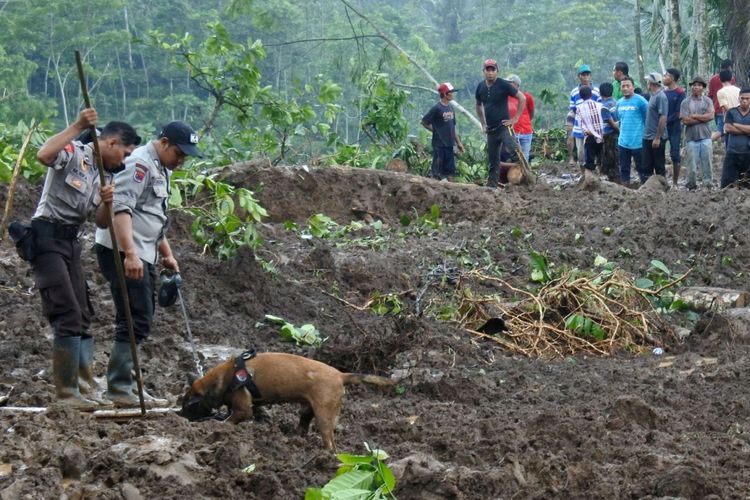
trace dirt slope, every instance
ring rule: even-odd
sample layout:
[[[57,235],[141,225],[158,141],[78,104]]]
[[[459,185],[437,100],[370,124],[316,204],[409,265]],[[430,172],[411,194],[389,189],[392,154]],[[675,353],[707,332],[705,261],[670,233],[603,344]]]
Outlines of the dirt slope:
[[[662,260],[677,274],[693,268],[688,283],[745,288],[747,279],[750,203],[743,191],[630,190],[606,183],[497,190],[438,182],[399,173],[338,168],[311,170],[243,164],[224,170],[229,181],[254,190],[270,215],[260,229],[266,242],[257,255],[278,270],[268,273],[248,250],[226,263],[205,254],[187,236],[188,219],[176,214],[170,238],[183,270],[192,329],[205,367],[251,346],[260,350],[292,352],[324,361],[342,370],[403,376],[399,391],[350,386],[336,434],[339,451],[363,452],[363,441],[387,451],[399,478],[399,499],[559,498],[747,498],[750,473],[750,348],[741,342],[705,328],[659,358],[645,353],[623,353],[607,358],[584,356],[540,361],[509,354],[496,343],[476,337],[451,323],[436,320],[437,296],[453,293],[451,282],[425,287],[437,269],[490,269],[521,287],[528,285],[530,250],[544,251],[555,266],[590,268],[597,254],[615,261],[635,276],[643,276],[652,258]],[[336,470],[336,460],[324,453],[316,430],[303,438],[296,433],[297,409],[289,404],[270,408],[271,421],[233,426],[214,421],[193,424],[174,414],[145,421],[111,422],[72,412],[33,414],[0,412],[0,498],[302,498],[306,487],[323,484]],[[28,268],[5,244],[0,255],[0,396],[14,386],[8,405],[45,406],[52,400],[50,339]],[[193,364],[180,310],[176,307],[159,310],[152,339],[142,348],[145,380],[150,391],[177,400]],[[112,304],[91,252],[85,259],[95,304],[96,373],[104,375],[109,352]],[[382,228],[365,227],[338,239],[306,238],[284,227],[287,220],[306,228],[307,218],[321,212],[344,226],[355,220],[382,220]],[[280,341],[277,328],[260,322],[266,313],[280,316],[295,324],[314,323],[328,340],[317,350]],[[400,293],[403,314],[379,316],[363,306],[374,293]],[[429,213],[431,205],[440,206],[440,229],[400,225],[404,213],[414,220]],[[38,192],[21,185],[16,213],[31,214]],[[258,468],[248,476],[241,470],[250,463]]]

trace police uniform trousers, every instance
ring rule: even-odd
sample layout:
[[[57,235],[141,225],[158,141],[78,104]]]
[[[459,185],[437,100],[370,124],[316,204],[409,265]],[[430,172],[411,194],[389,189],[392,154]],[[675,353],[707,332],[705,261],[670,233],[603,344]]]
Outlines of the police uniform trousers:
[[[36,284],[41,296],[43,312],[53,328],[55,337],[89,337],[88,332],[93,312],[81,262],[81,244],[77,238],[61,239],[36,234],[34,243],[36,256],[32,263]]]
[[[155,293],[156,273],[154,265],[142,260],[144,272],[142,280],[133,280],[125,277],[135,337],[138,344],[144,341],[149,335],[155,308]],[[116,270],[113,251],[105,246],[97,244],[95,247],[100,270],[109,283],[116,310],[115,329],[115,342],[130,343],[124,303]],[[121,252],[121,257],[124,263],[125,256]]]

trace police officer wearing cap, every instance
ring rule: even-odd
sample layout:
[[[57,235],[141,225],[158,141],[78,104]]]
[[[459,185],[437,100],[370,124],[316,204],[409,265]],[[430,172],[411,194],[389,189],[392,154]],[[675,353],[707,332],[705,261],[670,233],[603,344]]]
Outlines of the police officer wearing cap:
[[[136,341],[139,345],[148,337],[154,313],[156,273],[155,268],[159,255],[165,268],[179,273],[179,267],[165,235],[168,224],[167,208],[169,193],[169,172],[181,166],[187,156],[201,156],[197,147],[198,137],[191,127],[176,120],[164,126],[156,139],[135,150],[126,162],[126,168],[115,176],[114,181],[117,187],[113,203],[115,231],[123,260],[129,301]],[[109,282],[116,309],[115,334],[107,374],[107,398],[120,407],[133,407],[139,405],[132,372],[133,364],[123,298],[120,291],[109,232],[98,229],[96,236],[96,252],[101,272]],[[143,392],[150,405],[166,404],[165,400],[158,400]]]
[[[114,188],[111,184],[100,186],[93,145],[75,140],[83,132],[96,125],[99,116],[94,108],[82,110],[74,124],[44,142],[37,155],[37,159],[49,168],[40,200],[31,222],[34,252],[31,263],[41,297],[43,311],[53,329],[53,377],[58,403],[78,409],[95,409],[106,402],[98,400],[95,393],[97,385],[93,377],[94,340],[88,332],[92,314],[86,281],[81,263],[81,244],[79,238],[82,226],[93,210],[112,200]],[[132,127],[124,122],[109,122],[97,138],[105,169],[110,171],[122,168],[122,162],[141,140]],[[99,209],[96,216],[97,224],[103,227],[107,225],[106,211]]]

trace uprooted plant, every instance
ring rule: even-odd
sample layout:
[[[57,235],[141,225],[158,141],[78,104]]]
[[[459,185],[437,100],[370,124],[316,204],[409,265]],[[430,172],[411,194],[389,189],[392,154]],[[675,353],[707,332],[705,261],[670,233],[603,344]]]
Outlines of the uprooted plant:
[[[340,465],[333,479],[321,488],[308,488],[305,494],[305,500],[354,499],[383,500],[396,498],[392,493],[395,488],[396,482],[395,476],[386,463],[388,455],[385,451],[375,448],[371,449],[368,444],[364,443],[369,455],[357,455],[342,453],[336,455]]]
[[[662,279],[659,284],[634,279],[632,275],[602,257],[598,257],[593,271],[570,270],[553,272],[545,256],[532,253],[532,280],[541,284],[537,289],[527,290],[521,289],[500,278],[473,271],[461,277],[463,282],[495,282],[514,297],[513,302],[498,296],[476,296],[467,285],[462,288],[462,295],[455,320],[469,331],[497,342],[514,352],[532,357],[562,357],[583,352],[599,355],[610,355],[619,350],[638,351],[668,343],[675,338],[673,329],[660,312],[666,312],[664,306],[673,296],[672,289],[690,273],[675,278],[662,263],[652,264],[651,273],[658,271]],[[503,318],[502,332],[482,333],[483,327],[493,318]]]
[[[191,227],[191,233],[195,241],[216,254],[218,258],[224,260],[233,256],[241,246],[248,246],[254,249],[261,245],[261,239],[255,225],[268,215],[266,210],[259,204],[252,191],[244,188],[239,188],[219,180],[216,174],[194,173],[187,171],[175,171],[170,178],[174,187],[171,191],[170,205],[194,217]]]

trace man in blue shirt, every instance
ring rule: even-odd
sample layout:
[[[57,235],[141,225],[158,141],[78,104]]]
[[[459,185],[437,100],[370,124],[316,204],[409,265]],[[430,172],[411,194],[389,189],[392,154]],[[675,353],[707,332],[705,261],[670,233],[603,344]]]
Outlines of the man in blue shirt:
[[[645,121],[648,107],[648,103],[642,96],[635,94],[635,87],[633,79],[628,76],[621,79],[621,90],[623,97],[618,100],[616,110],[617,117],[620,127],[620,134],[618,139],[620,170],[620,177],[622,184],[626,186],[630,185],[631,159],[635,161],[637,173],[641,171],[642,159],[642,141]]]

